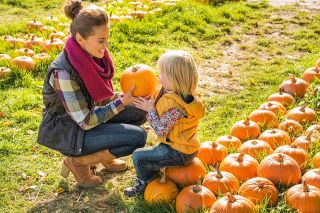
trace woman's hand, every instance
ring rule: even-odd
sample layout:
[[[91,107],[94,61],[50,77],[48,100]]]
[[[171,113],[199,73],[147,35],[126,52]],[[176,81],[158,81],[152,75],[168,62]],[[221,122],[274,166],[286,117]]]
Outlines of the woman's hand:
[[[134,97],[132,93],[133,93],[135,87],[134,86],[130,88],[130,90],[122,95],[120,93],[120,99],[122,103],[124,106],[128,105],[132,105],[136,98]]]
[[[141,109],[147,112],[149,112],[153,109],[155,104],[154,103],[154,99],[152,98],[147,99],[142,97],[137,97],[134,102],[134,104],[136,107]]]

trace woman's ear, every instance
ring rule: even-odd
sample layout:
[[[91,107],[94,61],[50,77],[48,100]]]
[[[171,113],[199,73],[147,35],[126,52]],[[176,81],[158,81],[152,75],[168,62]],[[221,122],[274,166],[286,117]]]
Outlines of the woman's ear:
[[[81,47],[83,46],[83,44],[84,38],[78,33],[76,33],[76,37],[75,35],[76,39],[77,43],[78,42]]]

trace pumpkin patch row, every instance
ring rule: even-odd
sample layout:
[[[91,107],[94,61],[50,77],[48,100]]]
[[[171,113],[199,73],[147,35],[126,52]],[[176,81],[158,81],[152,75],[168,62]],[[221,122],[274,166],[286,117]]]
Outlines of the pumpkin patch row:
[[[304,97],[308,90],[309,84],[317,77],[320,61],[318,61],[316,67],[308,69],[303,75],[303,80],[292,75],[280,85],[279,91],[269,96],[266,102],[250,113],[246,119],[236,122],[232,127],[229,135],[220,136],[216,141],[206,141],[201,144],[197,156],[191,164],[181,167],[164,168],[163,172],[167,181],[171,185],[170,189],[160,183],[159,179],[153,180],[160,184],[154,189],[150,182],[144,195],[146,201],[152,203],[161,201],[170,202],[176,201],[176,209],[177,213],[192,212],[208,209],[212,212],[257,212],[260,205],[266,202],[269,207],[276,206],[279,201],[279,193],[280,187],[287,188],[284,197],[286,204],[300,212],[320,212],[320,151],[313,156],[309,149],[320,141],[320,125],[315,123],[317,119],[317,115],[314,110],[305,105],[291,107],[293,103]],[[314,168],[307,172],[306,168]],[[304,127],[311,124],[305,131]],[[168,195],[177,195],[175,198]],[[163,178],[162,183],[166,183]],[[152,194],[157,192],[156,196]]]

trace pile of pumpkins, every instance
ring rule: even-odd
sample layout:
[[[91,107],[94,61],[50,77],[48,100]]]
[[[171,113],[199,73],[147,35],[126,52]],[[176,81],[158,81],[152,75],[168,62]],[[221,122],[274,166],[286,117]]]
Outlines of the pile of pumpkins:
[[[9,61],[16,67],[29,71],[35,70],[36,62],[52,59],[49,52],[53,50],[61,50],[64,48],[64,44],[69,34],[69,23],[60,23],[58,18],[53,16],[49,16],[44,19],[47,22],[56,24],[60,28],[64,28],[64,31],[58,31],[52,26],[44,25],[41,21],[33,20],[25,24],[28,31],[41,33],[45,32],[52,32],[46,40],[34,34],[21,35],[13,37],[9,35],[2,36],[2,39],[14,48],[18,48],[13,53],[18,56],[12,59],[10,55],[4,53],[0,53],[0,61],[4,60]],[[127,19],[139,18],[140,19],[144,17],[148,14],[152,14],[162,10],[162,7],[166,7],[175,6],[178,0],[148,0],[143,2],[139,1],[132,1],[124,4],[123,0],[117,0],[110,3],[110,6],[105,7],[106,9],[111,11],[110,18],[112,23],[121,21]],[[7,67],[0,67],[0,79],[9,76],[11,72],[11,69]],[[121,13],[127,13],[122,16],[118,16],[111,13],[117,8]],[[40,50],[41,52],[37,54],[34,52]],[[128,4],[131,8],[123,6]]]
[[[229,135],[219,137],[216,141],[203,142],[199,148],[197,157],[188,165],[180,167],[168,167],[161,170],[162,176],[150,182],[146,188],[144,195],[145,200],[150,204],[160,202],[175,202],[177,213],[195,212],[202,210],[209,209],[210,213],[219,212],[249,213],[258,211],[260,205],[272,207],[277,205],[279,197],[278,188],[282,186],[288,188],[283,196],[288,206],[301,212],[320,212],[320,151],[312,159],[309,152],[311,147],[320,141],[320,125],[315,123],[317,119],[316,111],[304,105],[287,110],[295,101],[304,97],[307,92],[310,83],[316,78],[320,78],[320,59],[315,66],[304,71],[302,79],[292,75],[280,85],[279,92],[269,96],[266,103],[262,104],[258,109],[253,111],[246,119],[236,122],[232,127]],[[307,172],[305,167],[311,165],[315,167]],[[285,118],[284,122],[279,122],[279,117]],[[303,126],[309,125],[305,132]],[[230,150],[235,153],[229,154]],[[207,168],[211,170],[208,174]]]
[[[15,37],[8,35],[3,35],[2,40],[15,49],[13,54],[17,56],[12,59],[10,55],[4,53],[0,54],[0,60],[10,61],[13,65],[25,70],[30,71],[34,70],[37,62],[45,61],[51,59],[50,52],[54,50],[61,50],[64,48],[64,44],[67,37],[66,34],[69,34],[69,23],[58,23],[59,21],[57,17],[49,16],[45,18],[46,23],[47,22],[56,24],[59,28],[65,28],[64,32],[62,31],[58,31],[52,26],[48,26],[44,25],[40,22],[35,20],[26,23],[26,28],[28,32],[34,32],[31,34],[29,33],[25,35],[18,35]],[[0,78],[5,77],[9,75],[11,71],[8,67],[0,67]],[[49,34],[47,41],[43,38],[36,35],[35,33],[42,34],[46,33]],[[36,51],[39,52],[37,55]]]

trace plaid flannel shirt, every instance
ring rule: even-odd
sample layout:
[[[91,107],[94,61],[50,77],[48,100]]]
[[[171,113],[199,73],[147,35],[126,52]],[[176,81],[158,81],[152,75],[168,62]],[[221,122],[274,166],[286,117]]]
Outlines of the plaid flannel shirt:
[[[74,121],[77,122],[80,127],[85,130],[88,130],[94,127],[103,122],[105,122],[110,119],[124,109],[124,107],[120,99],[114,99],[107,101],[99,103],[95,103],[95,108],[90,111],[84,95],[80,89],[80,87],[76,81],[71,79],[70,75],[67,71],[55,69],[50,77],[49,84],[55,89],[57,93],[59,98],[63,104],[67,113],[71,116]]]

